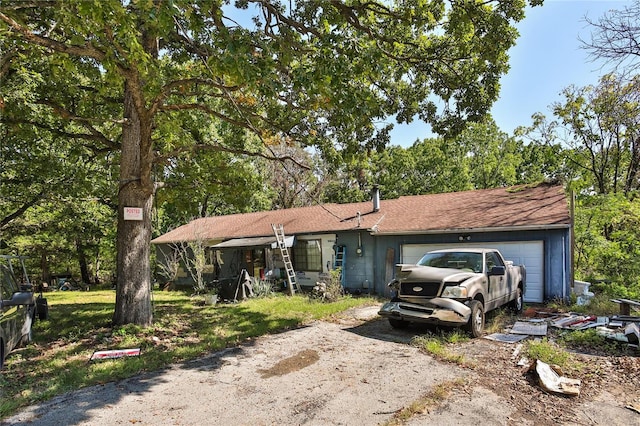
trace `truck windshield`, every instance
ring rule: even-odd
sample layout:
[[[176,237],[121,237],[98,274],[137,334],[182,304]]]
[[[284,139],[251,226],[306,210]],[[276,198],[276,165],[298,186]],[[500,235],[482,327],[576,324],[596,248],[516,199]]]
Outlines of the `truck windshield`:
[[[427,253],[418,261],[418,265],[440,268],[448,268],[472,271],[478,273],[482,272],[482,253],[456,252],[442,252],[440,253]]]

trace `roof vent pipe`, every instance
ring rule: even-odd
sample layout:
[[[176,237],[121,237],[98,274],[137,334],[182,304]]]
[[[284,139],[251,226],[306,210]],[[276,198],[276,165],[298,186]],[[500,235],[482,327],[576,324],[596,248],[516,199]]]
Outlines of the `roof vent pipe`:
[[[377,185],[374,185],[372,189],[372,191],[373,211],[376,212],[380,210],[380,194],[379,189]]]

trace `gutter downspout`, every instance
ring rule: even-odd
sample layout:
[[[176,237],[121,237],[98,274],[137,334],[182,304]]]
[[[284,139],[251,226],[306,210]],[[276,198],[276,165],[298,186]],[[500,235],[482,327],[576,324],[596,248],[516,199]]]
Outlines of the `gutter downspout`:
[[[563,266],[562,271],[563,271],[562,275],[563,277],[562,294],[562,298],[565,302],[566,304],[567,300],[566,290],[567,288],[566,276],[567,258],[566,260],[567,254],[565,236],[563,236],[562,239],[563,251],[562,249],[563,255]]]
[[[570,234],[569,236],[570,240],[570,251],[569,249],[570,257],[570,266],[569,264],[570,272],[570,276],[569,278],[570,282],[570,286],[572,286],[575,278],[575,237],[574,233],[575,219],[575,193],[572,189],[571,193],[570,204],[570,226],[569,230]]]

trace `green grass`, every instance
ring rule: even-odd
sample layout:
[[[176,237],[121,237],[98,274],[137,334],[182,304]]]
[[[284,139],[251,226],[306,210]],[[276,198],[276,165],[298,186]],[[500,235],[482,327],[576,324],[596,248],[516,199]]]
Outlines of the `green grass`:
[[[169,364],[194,359],[216,350],[235,345],[255,337],[299,326],[314,319],[325,318],[352,307],[374,303],[375,299],[344,297],[333,303],[312,302],[305,295],[290,297],[279,294],[266,298],[251,299],[235,304],[204,305],[183,292],[154,292],[154,325],[147,328],[135,326],[111,327],[116,292],[109,290],[84,292],[55,292],[46,294],[49,306],[49,319],[34,324],[34,341],[27,346],[10,354],[0,377],[0,419],[13,414],[20,408],[78,388],[108,382],[159,369]],[[141,348],[141,356],[99,361],[88,361],[95,350]]]
[[[573,360],[569,353],[546,338],[538,340],[530,340],[526,342],[524,352],[529,359],[533,359],[540,360],[551,365],[556,365],[562,368],[575,367],[573,364]]]
[[[560,333],[556,340],[566,348],[602,355],[619,356],[637,356],[639,352],[623,343],[608,339],[593,329],[571,331]]]
[[[597,294],[590,300],[588,304],[582,305],[577,305],[575,295],[571,294],[570,304],[567,304],[562,301],[553,301],[548,304],[548,307],[556,309],[560,311],[568,311],[599,316],[608,316],[616,314],[619,312],[619,306],[617,303],[610,301],[611,297],[604,294]]]
[[[466,333],[458,329],[453,329],[445,331],[441,331],[437,334],[431,333],[414,337],[412,341],[413,345],[427,352],[439,360],[466,366],[472,367],[472,364],[467,361],[464,356],[453,352],[448,348],[448,344],[452,344],[465,342],[470,339]]]

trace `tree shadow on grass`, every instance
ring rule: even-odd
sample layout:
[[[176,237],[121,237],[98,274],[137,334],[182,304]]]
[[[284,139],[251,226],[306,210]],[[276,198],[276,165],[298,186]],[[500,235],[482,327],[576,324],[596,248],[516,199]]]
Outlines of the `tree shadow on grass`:
[[[177,333],[166,337],[173,342],[165,346],[148,343],[139,356],[99,361],[89,361],[88,357],[93,350],[110,349],[103,339],[110,339],[114,329],[108,328],[114,305],[106,303],[89,306],[82,304],[55,305],[49,320],[42,322],[40,340],[37,344],[44,348],[48,345],[61,345],[56,355],[60,367],[50,373],[52,378],[48,381],[32,377],[34,387],[38,387],[38,399],[42,400],[68,390],[70,383],[88,387],[55,396],[45,402],[27,408],[15,415],[4,420],[0,424],[7,425],[28,422],[33,425],[94,423],[100,420],[100,416],[129,397],[142,395],[152,392],[167,382],[166,372],[173,369],[215,371],[225,363],[225,358],[242,356],[244,351],[255,343],[255,337],[281,332],[300,327],[302,320],[294,315],[276,318],[251,310],[240,304],[220,306],[213,309],[195,308],[189,312],[170,304],[157,308],[157,321],[166,321],[178,328]],[[28,362],[38,363],[35,359],[26,361],[21,368],[47,370],[42,365],[29,367]],[[167,359],[191,358],[162,368],[157,365],[167,365]],[[105,324],[105,330],[96,330],[95,324]],[[155,342],[150,334],[144,342]],[[140,372],[131,377],[130,371]],[[126,327],[121,333],[127,334]]]

